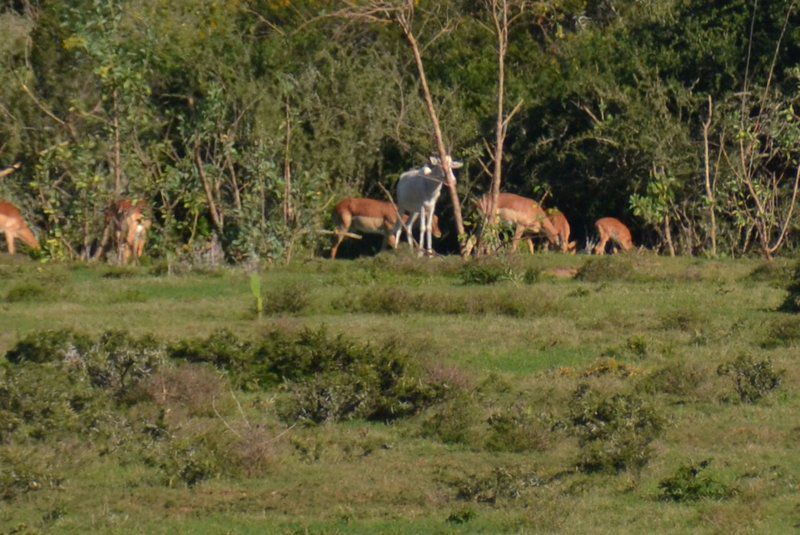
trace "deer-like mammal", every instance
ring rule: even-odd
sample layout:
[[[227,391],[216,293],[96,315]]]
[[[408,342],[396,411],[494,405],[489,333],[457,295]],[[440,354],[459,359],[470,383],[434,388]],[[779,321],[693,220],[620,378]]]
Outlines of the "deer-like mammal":
[[[145,200],[139,200],[135,202],[131,199],[124,198],[111,203],[105,211],[105,221],[106,225],[99,249],[94,258],[100,258],[106,251],[111,240],[117,249],[119,264],[127,264],[132,257],[137,261],[141,258],[147,239],[147,235],[152,225],[152,221],[145,215],[149,207]]]
[[[407,225],[411,230],[418,217],[420,221],[420,237],[419,244],[428,254],[432,254],[432,235],[435,206],[446,178],[442,163],[437,157],[430,157],[431,165],[424,165],[418,168],[402,173],[397,185],[397,206],[400,212],[408,212],[410,216]],[[399,240],[403,225],[401,221],[396,221],[393,235],[396,244]],[[451,169],[457,169],[463,166],[461,162],[453,160],[447,156]],[[409,245],[413,247],[411,234],[407,235]]]
[[[512,244],[512,252],[516,252],[520,240],[526,231],[540,233],[543,229],[550,243],[558,243],[558,233],[545,212],[537,202],[531,199],[510,193],[500,193],[497,200],[498,215],[501,221],[514,224],[516,228]],[[487,213],[490,200],[489,193],[477,200],[477,209],[483,215]],[[534,255],[534,247],[531,239],[527,238],[530,253]]]
[[[559,209],[548,209],[547,212],[549,221],[555,229],[557,234],[557,242],[551,242],[551,244],[557,246],[564,253],[575,254],[577,245],[576,241],[569,242],[569,240],[571,229],[568,221],[564,214]]]
[[[364,198],[345,198],[334,207],[333,214],[333,221],[336,226],[335,234],[337,240],[331,251],[331,259],[335,259],[340,245],[350,233],[351,229],[361,233],[372,234],[382,234],[384,238],[381,250],[385,249],[387,245],[393,248],[397,247],[394,229],[398,219],[397,210],[393,204],[389,202]],[[442,235],[438,224],[438,217],[434,215],[432,232],[433,236],[439,239]],[[408,214],[403,214],[403,224],[407,224],[409,218]]]
[[[25,222],[19,209],[14,205],[5,201],[0,201],[0,232],[5,234],[8,250],[11,255],[16,253],[15,239],[18,238],[34,250],[40,250],[40,244]]]
[[[605,217],[596,221],[595,226],[599,236],[600,240],[594,250],[594,254],[599,255],[605,254],[606,244],[611,241],[627,252],[634,248],[630,231],[622,222],[615,218],[611,217]]]

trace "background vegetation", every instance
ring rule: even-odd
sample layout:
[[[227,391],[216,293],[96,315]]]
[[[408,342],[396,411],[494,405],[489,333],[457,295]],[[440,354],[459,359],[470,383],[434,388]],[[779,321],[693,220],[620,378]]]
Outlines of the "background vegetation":
[[[146,198],[153,207],[156,224],[149,247],[154,256],[189,254],[217,235],[228,260],[284,258],[325,245],[317,231],[325,227],[334,201],[346,193],[383,198],[379,183],[391,188],[399,173],[431,154],[434,146],[413,57],[397,24],[368,24],[336,15],[346,2],[249,0],[83,0],[72,2],[13,0],[0,7],[0,165],[22,162],[24,168],[0,181],[0,195],[20,205],[43,237],[46,254],[56,259],[86,256],[102,232],[102,210],[119,195]],[[753,251],[770,256],[785,247],[797,248],[797,213],[792,211],[798,166],[798,120],[795,112],[800,76],[800,16],[793,1],[625,0],[548,0],[532,3],[510,29],[506,73],[508,108],[522,102],[509,127],[504,167],[504,189],[539,198],[564,210],[579,235],[587,234],[596,218],[612,214],[632,225],[636,240],[669,252],[738,255]],[[488,8],[478,1],[419,1],[412,19],[449,150],[469,164],[459,177],[462,201],[489,188],[490,147],[495,123],[496,43]],[[450,237],[442,247],[454,251],[456,234],[449,223]]]

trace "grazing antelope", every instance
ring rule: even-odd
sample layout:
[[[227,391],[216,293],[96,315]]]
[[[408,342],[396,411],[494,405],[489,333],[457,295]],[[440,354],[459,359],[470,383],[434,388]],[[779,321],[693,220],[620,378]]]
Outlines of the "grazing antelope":
[[[104,254],[109,242],[112,238],[117,249],[119,264],[127,264],[132,257],[137,261],[142,256],[148,232],[152,225],[152,221],[144,215],[149,206],[143,199],[134,202],[130,199],[120,199],[111,203],[105,212],[105,218],[106,226],[99,250],[95,257],[96,258]]]
[[[551,242],[551,244],[559,247],[562,252],[566,253],[575,254],[577,245],[575,241],[570,242],[569,240],[571,228],[568,221],[562,212],[557,209],[548,209],[547,212],[549,220],[557,232],[557,242]]]
[[[432,235],[435,206],[446,178],[443,166],[439,159],[435,157],[430,157],[431,166],[427,165],[402,173],[397,185],[397,205],[399,210],[409,212],[408,228],[411,229],[419,216],[420,222],[420,237],[419,244],[428,254],[432,254]],[[396,221],[394,229],[394,241],[398,243],[403,226],[400,221]],[[452,170],[462,167],[463,163],[453,160],[447,155]],[[409,245],[413,246],[411,234],[407,235]]]
[[[534,233],[540,233],[543,229],[550,243],[558,243],[558,233],[545,212],[534,200],[511,193],[500,193],[497,200],[497,209],[500,220],[504,222],[513,223],[516,227],[515,233],[512,244],[512,252],[516,252],[520,240],[525,232],[529,230]],[[484,216],[487,212],[491,197],[487,193],[477,201],[477,209]],[[527,238],[530,253],[534,254],[534,247],[531,239]]]
[[[12,255],[16,253],[15,240],[17,237],[34,250],[40,250],[40,244],[25,222],[18,208],[9,202],[0,201],[0,232],[5,233],[8,251]]]
[[[394,228],[397,221],[397,210],[391,202],[362,198],[346,198],[336,205],[333,212],[333,220],[336,227],[335,233],[337,237],[337,241],[331,251],[331,258],[335,260],[340,243],[348,236],[350,229],[363,233],[374,234],[382,234],[384,238],[381,250],[385,249],[387,244],[395,249],[397,245],[394,233]],[[434,215],[432,233],[434,237],[438,238],[442,236],[438,223],[438,217]],[[407,224],[409,215],[403,214],[403,223]]]
[[[615,218],[611,217],[605,217],[596,221],[595,227],[599,235],[600,241],[594,249],[594,254],[601,255],[605,253],[606,244],[610,240],[627,252],[634,248],[630,231],[622,222]]]

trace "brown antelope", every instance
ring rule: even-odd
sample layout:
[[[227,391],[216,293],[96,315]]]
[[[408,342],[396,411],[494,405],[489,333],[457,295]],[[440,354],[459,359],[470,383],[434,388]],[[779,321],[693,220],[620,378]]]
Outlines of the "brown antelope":
[[[516,252],[520,240],[526,231],[530,231],[534,233],[540,233],[543,229],[550,243],[558,243],[558,233],[545,212],[535,200],[510,193],[500,193],[497,200],[497,209],[500,220],[504,222],[513,223],[516,227],[515,233],[512,245],[512,252]],[[480,198],[477,203],[477,209],[482,214],[487,213],[490,200],[489,193]],[[534,254],[534,247],[531,239],[527,238],[530,253]]]
[[[384,238],[381,250],[385,249],[387,244],[393,248],[397,248],[397,240],[394,234],[394,229],[397,222],[397,210],[391,202],[362,198],[345,198],[335,206],[333,213],[333,220],[336,227],[335,233],[337,241],[331,251],[331,258],[335,260],[339,246],[350,233],[350,229],[363,233],[372,234],[382,234]],[[438,224],[438,217],[434,215],[432,232],[433,236],[440,238],[442,234]],[[407,224],[409,218],[407,214],[403,214],[403,224]]]
[[[439,159],[435,157],[430,157],[430,165],[425,165],[402,173],[397,185],[397,205],[400,212],[410,212],[410,218],[407,225],[410,230],[419,216],[420,219],[420,237],[419,244],[428,254],[432,254],[432,235],[435,206],[446,178],[444,168]],[[400,221],[395,221],[394,238],[396,244],[399,240],[403,225]],[[451,169],[457,169],[463,166],[462,162],[454,161],[447,155],[448,162]],[[409,233],[407,236],[409,245],[413,246],[412,237]]]
[[[12,255],[16,253],[15,240],[17,237],[34,250],[40,250],[40,244],[25,222],[18,208],[9,202],[0,201],[0,232],[5,233],[8,251]]]
[[[611,217],[605,217],[596,221],[595,227],[599,235],[600,241],[594,249],[594,253],[602,256],[605,252],[606,244],[610,240],[627,252],[634,248],[630,231],[622,222],[615,218]]]
[[[559,247],[562,252],[566,253],[575,254],[577,245],[575,241],[570,242],[569,240],[571,228],[568,221],[562,212],[557,209],[548,209],[548,219],[555,229],[557,233],[557,242],[551,242],[551,244]]]
[[[142,256],[148,232],[152,225],[152,221],[144,215],[149,205],[143,200],[134,201],[130,199],[120,199],[111,203],[105,212],[105,218],[106,226],[96,258],[104,253],[109,242],[112,238],[117,248],[119,264],[127,264],[132,257],[137,261]]]

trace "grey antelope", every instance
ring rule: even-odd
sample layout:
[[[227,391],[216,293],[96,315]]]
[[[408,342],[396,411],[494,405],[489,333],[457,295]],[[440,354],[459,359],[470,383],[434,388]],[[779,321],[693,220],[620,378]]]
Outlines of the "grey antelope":
[[[344,239],[351,235],[350,230],[370,234],[382,234],[384,239],[381,249],[385,249],[387,244],[393,248],[397,247],[397,241],[394,235],[394,229],[398,219],[398,211],[392,203],[378,200],[363,198],[345,198],[336,205],[333,211],[333,221],[336,226],[336,242],[331,251],[331,258],[335,260],[339,247]],[[438,223],[438,217],[434,216],[432,234],[438,238],[442,236]],[[407,224],[409,218],[407,214],[403,214],[403,222]]]
[[[516,229],[512,244],[512,252],[516,252],[520,240],[526,231],[530,231],[534,233],[540,233],[543,229],[550,243],[559,244],[558,232],[550,220],[547,214],[535,200],[510,193],[500,193],[497,200],[498,215],[501,221],[515,224]],[[477,201],[477,209],[484,216],[489,208],[490,197],[488,193]],[[530,252],[534,253],[532,240],[528,236],[527,241]]]
[[[594,253],[602,256],[605,252],[607,241],[611,241],[627,252],[634,248],[630,231],[622,222],[615,218],[611,217],[605,217],[596,221],[595,227],[599,235],[600,241],[594,249]]]
[[[397,205],[400,212],[407,211],[410,215],[407,226],[410,230],[419,216],[420,222],[420,235],[419,246],[428,253],[432,254],[432,235],[435,206],[441,192],[442,186],[447,177],[441,161],[435,157],[430,157],[431,165],[425,165],[402,173],[397,185]],[[401,221],[395,221],[394,236],[395,244],[399,241],[403,225]],[[449,167],[453,169],[461,168],[463,164],[447,156]],[[409,245],[413,246],[412,237],[409,233],[407,237]]]
[[[12,255],[16,253],[15,240],[17,237],[34,250],[40,250],[40,245],[35,236],[25,222],[18,208],[9,202],[0,201],[0,232],[4,233],[8,248],[8,252]]]

